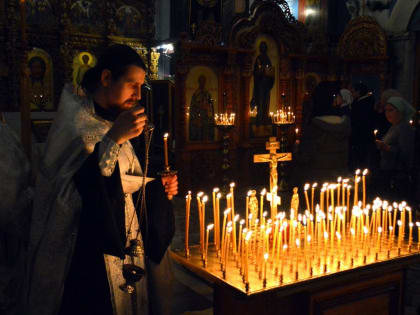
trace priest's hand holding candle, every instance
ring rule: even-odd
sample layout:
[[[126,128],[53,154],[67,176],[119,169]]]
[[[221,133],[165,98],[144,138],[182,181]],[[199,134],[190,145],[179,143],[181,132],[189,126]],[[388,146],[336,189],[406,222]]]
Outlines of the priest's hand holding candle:
[[[165,134],[163,138],[164,144],[164,163],[165,163],[163,171],[158,173],[161,177],[162,179],[162,183],[165,188],[165,192],[169,200],[172,200],[173,196],[178,194],[178,190],[177,171],[173,170],[171,170],[168,161],[168,149],[167,140],[170,134],[166,133]]]

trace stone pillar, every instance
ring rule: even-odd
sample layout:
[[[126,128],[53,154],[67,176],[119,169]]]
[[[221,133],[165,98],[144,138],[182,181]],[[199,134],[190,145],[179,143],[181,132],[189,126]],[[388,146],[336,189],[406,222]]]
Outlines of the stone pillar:
[[[393,35],[388,38],[390,57],[392,63],[391,68],[393,69],[392,78],[392,87],[398,90],[408,101],[412,102],[413,98],[413,87],[415,67],[415,45],[416,41],[414,32],[408,32],[403,34]]]

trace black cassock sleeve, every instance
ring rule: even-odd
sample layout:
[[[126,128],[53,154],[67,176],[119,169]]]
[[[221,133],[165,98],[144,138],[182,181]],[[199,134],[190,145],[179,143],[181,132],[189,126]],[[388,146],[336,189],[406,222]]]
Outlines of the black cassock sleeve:
[[[82,198],[82,210],[79,228],[79,235],[83,237],[86,232],[91,235],[85,235],[88,239],[95,238],[95,244],[102,253],[124,258],[124,249],[126,241],[125,228],[125,202],[121,182],[118,162],[113,173],[110,177],[103,176],[100,170],[98,160],[99,143],[97,143],[93,152],[78,171],[75,176],[75,180],[76,186]]]
[[[110,177],[102,176],[99,166],[99,142],[95,147],[94,151],[88,158],[75,176],[75,180],[77,188],[82,197],[82,210],[79,231],[83,235],[88,232],[95,240],[95,246],[99,246],[104,253],[124,258],[124,248],[126,243],[125,226],[125,203],[118,162],[113,173]],[[146,185],[146,214],[142,219],[137,208],[137,212],[145,248],[145,254],[156,263],[160,262],[172,240],[175,232],[175,222],[172,204],[166,197],[161,180],[158,178]],[[135,205],[140,191],[132,195]]]

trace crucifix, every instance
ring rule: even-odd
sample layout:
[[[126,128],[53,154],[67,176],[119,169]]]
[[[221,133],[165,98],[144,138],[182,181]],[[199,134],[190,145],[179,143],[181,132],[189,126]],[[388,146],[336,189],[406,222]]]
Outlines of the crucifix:
[[[254,155],[254,163],[270,163],[270,192],[274,192],[273,191],[277,185],[278,181],[277,166],[278,162],[288,161],[292,161],[292,153],[277,153],[277,150],[280,149],[280,144],[275,137],[270,137],[268,142],[266,142],[266,149],[270,152],[267,154],[260,154]]]

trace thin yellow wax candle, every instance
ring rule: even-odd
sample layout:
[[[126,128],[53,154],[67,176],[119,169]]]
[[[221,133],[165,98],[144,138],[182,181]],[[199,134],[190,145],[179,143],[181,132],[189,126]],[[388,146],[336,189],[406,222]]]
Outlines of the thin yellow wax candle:
[[[169,164],[168,163],[168,147],[167,142],[169,135],[168,133],[165,133],[163,137],[164,143],[164,158],[165,168],[167,168]]]
[[[309,190],[310,184],[305,184],[304,188],[304,192],[306,203],[307,208],[305,208],[309,210],[309,211],[311,210],[308,196],[307,192],[308,188]]]
[[[347,208],[349,212],[349,215],[351,215],[350,208],[350,195],[351,185],[347,185]]]
[[[320,195],[320,210],[323,211],[324,211],[324,197],[325,187],[322,187]]]
[[[214,228],[214,241],[216,249],[216,251],[218,247],[217,240],[217,233],[218,231],[217,226],[218,224],[217,209],[216,195],[219,191],[219,188],[214,188],[212,194],[213,210]]]
[[[340,201],[341,185],[342,179],[340,176],[337,180],[337,186],[336,184],[337,190],[337,206],[340,206],[340,203],[341,199]],[[342,206],[344,206],[343,204]]]
[[[420,222],[416,222],[416,224],[418,231],[418,241],[417,239],[418,244],[418,248],[420,248]]]
[[[367,207],[366,206],[366,182],[365,178],[368,172],[368,171],[369,170],[365,169],[362,174],[362,178],[363,192],[363,208]]]
[[[235,215],[233,222],[233,232],[232,230],[233,238],[233,250],[235,255],[237,254],[237,250],[236,237],[236,223],[239,219],[239,215],[237,215],[239,214]]]
[[[199,222],[200,236],[200,251],[202,251],[203,247],[203,240],[202,225],[203,227],[202,218],[202,206],[201,197],[202,197],[204,193],[203,192],[199,192],[197,195],[197,206]]]
[[[189,256],[189,226],[190,210],[191,192],[189,191],[187,196],[186,197],[186,210],[185,229],[185,252],[187,259]]]
[[[279,226],[279,222],[277,219],[275,222],[275,228],[273,242],[272,251],[272,255],[271,256],[273,260],[275,256],[275,251],[278,240],[278,236],[277,235]]]
[[[201,230],[203,234],[202,239],[203,239],[202,250],[203,250],[202,252],[204,253],[204,242],[205,224],[205,205],[208,200],[208,199],[207,195],[205,195],[202,200],[202,228]]]
[[[382,231],[382,227],[378,227],[377,239],[376,248],[376,252],[380,252],[380,239]]]
[[[357,169],[355,173],[355,177],[354,180],[355,184],[354,195],[354,205],[357,205],[358,203],[358,183],[360,179],[358,175],[360,174],[360,169]]]
[[[216,196],[216,225],[215,229],[216,229],[215,233],[217,242],[217,249],[219,252],[221,248],[220,239],[220,204],[221,194],[219,191]]]
[[[222,251],[221,256],[222,262],[223,260],[224,243],[225,239],[226,223],[227,217],[231,210],[232,209],[226,209],[224,212],[223,222],[222,229],[222,246],[221,251]]]
[[[225,246],[224,261],[224,271],[226,272],[227,265],[228,261],[229,251],[230,239],[232,231],[232,226],[228,226],[227,228]],[[230,221],[229,223],[231,223]]]
[[[234,191],[235,183],[233,182],[231,183],[230,184],[230,189],[231,201],[232,215],[235,216],[234,198]]]
[[[246,217],[245,215],[246,228],[249,228],[249,204],[250,196],[252,195],[252,191],[248,191],[246,199],[246,207],[245,211]]]
[[[409,216],[409,223],[410,223],[414,222],[412,220],[412,212],[410,207],[406,207],[407,212],[408,210]]]
[[[335,185],[330,185],[331,199],[331,203],[332,209],[335,209],[335,202],[334,195]]]
[[[247,228],[243,229],[243,224],[244,226],[245,220],[243,219],[241,219],[239,223],[240,225],[239,232],[238,236],[239,234],[238,245],[238,250],[239,256],[240,258],[242,254],[241,252],[242,246],[241,244],[242,240],[242,236],[243,230],[247,230],[245,229]]]
[[[311,196],[311,208],[310,210],[312,215],[314,212],[314,198],[315,188],[317,187],[317,183],[315,183],[312,185]]]
[[[414,224],[415,223],[411,222],[409,224],[409,245],[411,245],[412,241],[412,231]]]
[[[207,266],[208,256],[207,257],[208,253],[209,236],[209,232],[214,228],[214,224],[211,224],[207,226],[206,240],[205,251],[205,255],[204,264],[205,268]]]
[[[263,278],[265,282],[267,279],[266,275],[267,273],[267,262],[269,255],[270,254],[266,253],[264,255],[264,278]]]
[[[245,283],[249,283],[248,275],[249,273],[248,263],[249,251],[249,241],[252,235],[252,231],[249,231],[246,236],[245,241]]]
[[[261,191],[260,196],[260,218],[259,218],[262,222],[263,208],[264,197],[266,193],[266,189],[265,188]]]

